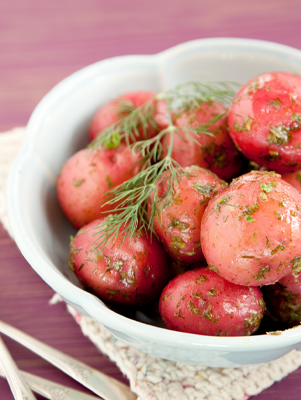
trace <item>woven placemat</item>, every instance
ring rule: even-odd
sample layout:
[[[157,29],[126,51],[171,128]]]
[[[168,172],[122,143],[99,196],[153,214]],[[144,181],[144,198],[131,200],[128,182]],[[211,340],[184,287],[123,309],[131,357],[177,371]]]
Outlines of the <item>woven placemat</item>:
[[[105,354],[109,356],[129,379],[132,391],[138,395],[138,400],[244,400],[259,393],[301,366],[301,352],[294,351],[275,361],[266,364],[249,366],[238,368],[211,368],[169,361],[150,355],[135,349],[118,340],[99,323],[87,317],[81,315],[72,308],[68,306],[69,311],[80,326],[83,333]],[[19,151],[24,133],[24,128],[16,128],[16,129],[0,134],[0,220],[6,229],[11,234],[5,206],[5,182],[11,163]],[[53,304],[62,299],[56,294],[49,302]]]

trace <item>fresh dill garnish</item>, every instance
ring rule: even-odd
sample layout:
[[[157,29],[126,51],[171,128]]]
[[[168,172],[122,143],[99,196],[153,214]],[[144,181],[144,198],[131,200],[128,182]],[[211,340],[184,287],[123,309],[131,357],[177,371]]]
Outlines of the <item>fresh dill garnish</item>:
[[[160,132],[160,140],[172,130],[180,134],[179,131],[185,131],[188,135],[188,139],[197,140],[188,133],[192,131],[197,135],[204,134],[211,136],[215,135],[208,129],[225,114],[221,114],[214,117],[207,123],[197,127],[179,127],[175,128],[172,122],[172,113],[178,111],[182,112],[192,111],[201,104],[216,101],[228,105],[235,94],[234,83],[220,82],[215,82],[206,84],[198,82],[190,82],[179,85],[175,88],[158,94],[148,101],[139,107],[135,108],[126,116],[104,130],[88,147],[102,147],[108,143],[115,143],[117,137],[125,141],[129,147],[131,143],[141,139],[146,139],[149,125],[156,127],[156,102],[161,100],[166,102],[169,120],[169,125],[166,130]],[[146,140],[145,148],[160,141],[157,136],[151,141]],[[112,136],[116,139],[112,141]]]
[[[135,153],[141,154],[142,158],[140,171],[137,175],[114,188],[106,193],[108,200],[106,204],[115,205],[114,214],[110,214],[103,223],[98,226],[94,236],[98,246],[105,246],[112,241],[114,246],[115,241],[120,234],[124,234],[122,244],[128,238],[130,240],[143,232],[153,234],[153,222],[156,217],[161,221],[161,210],[158,206],[160,199],[157,184],[165,173],[164,185],[166,186],[165,203],[169,204],[174,194],[174,187],[178,185],[182,176],[188,174],[172,157],[173,146],[175,135],[180,136],[185,141],[189,140],[198,143],[197,138],[203,134],[214,137],[216,133],[209,128],[225,114],[216,115],[206,123],[196,127],[188,126],[175,126],[173,122],[173,116],[175,112],[192,112],[203,103],[215,101],[220,102],[227,106],[235,95],[236,84],[230,83],[211,83],[205,84],[197,82],[188,82],[168,91],[158,94],[141,106],[133,109],[131,113],[104,130],[89,146],[93,148],[108,148],[117,147],[123,141]],[[163,100],[166,104],[167,118],[167,127],[159,132],[156,136],[148,138],[147,131],[150,127],[157,128],[156,117],[156,103]],[[151,212],[148,216],[147,207],[147,201],[151,201]]]

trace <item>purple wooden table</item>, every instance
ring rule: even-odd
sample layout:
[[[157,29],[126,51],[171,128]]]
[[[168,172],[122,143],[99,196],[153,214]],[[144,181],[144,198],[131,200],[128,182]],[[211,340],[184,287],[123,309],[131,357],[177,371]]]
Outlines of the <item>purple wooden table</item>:
[[[149,4],[139,0],[67,0],[63,1],[19,0],[0,0],[0,132],[18,126],[25,126],[33,109],[45,93],[63,78],[86,65],[108,57],[127,54],[152,54],[187,40],[209,37],[239,37],[263,39],[277,42],[301,49],[300,25],[301,21],[301,0],[255,0],[248,2],[237,0],[212,0],[207,2],[198,0],[152,0]],[[83,336],[79,328],[67,311],[64,304],[49,306],[48,302],[53,292],[30,267],[0,224],[0,319],[10,323],[41,340],[121,380],[126,381],[116,366],[97,350],[88,339]],[[76,388],[83,388],[71,379],[23,347],[5,338],[7,344],[19,367],[30,372]],[[256,397],[257,400],[278,399],[300,400],[301,387],[301,368]],[[0,378],[0,400],[14,399],[5,380]]]

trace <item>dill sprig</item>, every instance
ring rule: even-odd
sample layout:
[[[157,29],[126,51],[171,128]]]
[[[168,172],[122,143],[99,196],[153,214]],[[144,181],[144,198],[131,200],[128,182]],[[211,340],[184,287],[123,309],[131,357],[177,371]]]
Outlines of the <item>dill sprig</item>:
[[[159,197],[156,184],[162,176],[165,171],[171,171],[168,181],[168,187],[167,192],[170,197],[173,193],[173,184],[176,184],[181,176],[181,171],[185,173],[179,165],[170,157],[165,157],[164,159],[146,169],[141,171],[138,175],[115,188],[109,193],[115,195],[106,204],[118,204],[115,208],[115,214],[110,214],[97,228],[96,236],[97,246],[106,246],[108,242],[113,241],[113,245],[120,234],[124,233],[123,243],[128,236],[131,241],[133,236],[139,236],[141,231],[149,232],[153,233],[153,223],[156,216],[160,217],[160,211],[156,206]],[[147,202],[151,195],[153,195],[153,206],[151,212],[150,219],[147,212]]]
[[[215,82],[208,84],[197,82],[189,82],[184,84],[181,84],[172,89],[158,94],[148,101],[139,107],[133,109],[122,102],[120,104],[120,109],[116,112],[120,115],[130,112],[129,114],[104,130],[89,146],[95,148],[104,146],[108,148],[117,147],[122,139],[129,146],[138,140],[147,139],[147,131],[150,126],[157,128],[156,115],[156,102],[162,100],[166,102],[169,118],[170,126],[173,126],[172,121],[172,112],[182,112],[192,111],[201,104],[215,101],[220,102],[227,106],[234,96],[236,92],[237,84],[230,82]],[[202,132],[200,127],[196,128],[190,129],[198,133],[211,134],[205,127]],[[187,127],[177,127],[180,129],[188,131]],[[209,121],[212,126],[214,122]]]
[[[205,84],[198,82],[188,82],[166,92],[159,94],[138,108],[132,110],[129,114],[106,129],[89,146],[94,148],[101,147],[111,148],[116,147],[123,141],[135,152],[140,153],[142,157],[142,165],[139,173],[134,177],[128,180],[106,193],[109,199],[106,204],[115,205],[115,213],[108,216],[103,223],[98,226],[95,234],[98,247],[103,247],[112,241],[113,245],[120,234],[124,234],[123,243],[128,237],[130,242],[132,238],[138,235],[143,231],[153,233],[153,225],[156,217],[161,221],[161,211],[157,206],[159,196],[157,184],[165,172],[169,171],[165,182],[167,186],[166,195],[166,204],[171,201],[174,193],[174,187],[179,184],[182,175],[188,175],[184,170],[172,157],[173,144],[175,135],[180,136],[185,141],[189,140],[198,143],[197,138],[203,134],[214,137],[215,132],[209,128],[225,114],[216,115],[208,122],[197,127],[188,127],[174,126],[173,117],[175,113],[191,112],[201,104],[216,101],[220,102],[227,106],[232,99],[236,92],[233,83],[215,83]],[[155,137],[147,138],[147,131],[150,126],[157,130],[156,115],[156,102],[165,101],[167,109],[168,126],[159,132]],[[153,200],[150,215],[147,212],[147,203],[151,196]]]

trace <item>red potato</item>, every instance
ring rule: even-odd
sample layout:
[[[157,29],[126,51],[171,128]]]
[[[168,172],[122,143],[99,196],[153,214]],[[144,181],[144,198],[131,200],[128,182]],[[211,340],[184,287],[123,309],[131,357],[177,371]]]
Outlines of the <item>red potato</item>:
[[[193,132],[189,131],[190,135],[197,140],[197,144],[188,138],[187,134],[183,129],[179,129],[180,135],[176,134],[174,136],[173,150],[171,156],[175,160],[183,167],[195,165],[211,170],[222,179],[228,180],[238,175],[242,165],[241,157],[228,133],[227,122],[227,116],[225,115],[209,128],[214,134],[214,138],[201,133],[199,137]],[[214,117],[227,111],[223,105],[217,102],[211,102],[209,103],[204,103],[199,106],[192,112],[184,112],[174,116],[174,123],[176,127],[180,127],[187,128],[192,127],[196,128],[206,123]],[[166,144],[170,145],[170,137],[167,137]],[[164,149],[163,156],[166,156],[166,149]]]
[[[269,285],[264,288],[264,295],[270,310],[272,314],[280,319],[281,321],[286,323],[290,326],[295,326],[300,324],[301,320],[301,257],[295,258],[293,269],[293,273],[287,275],[274,285]]]
[[[301,255],[301,196],[293,187],[281,179],[279,175],[273,172],[253,171],[236,179],[225,192],[216,196],[209,204],[204,214],[201,227],[201,241],[202,249],[209,266],[227,280],[240,285],[259,286],[273,284],[291,272],[294,264],[294,260]]]
[[[171,173],[167,171],[157,184],[159,199],[155,201],[161,218],[156,216],[154,220],[154,230],[164,245],[171,257],[178,262],[191,264],[205,259],[201,249],[199,234],[201,220],[205,209],[210,199],[215,195],[225,190],[229,186],[226,182],[222,180],[216,175],[208,170],[195,166],[183,168],[189,176],[183,175],[178,185],[173,187],[173,193],[170,198],[166,198],[168,186],[168,179]],[[152,195],[148,203],[148,213],[150,216],[154,209],[154,195]]]
[[[260,75],[250,80],[244,84],[234,98],[229,110],[228,121],[230,134],[240,151],[249,159],[270,170],[278,172],[290,172],[299,169],[301,164],[301,77],[287,72],[273,72]]]
[[[158,298],[162,290],[167,283],[169,278],[169,259],[162,246],[158,240],[154,237],[150,240],[144,232],[131,239],[130,247],[128,238],[122,243],[125,234],[120,233],[114,245],[109,244],[102,250],[97,247],[99,241],[95,235],[97,231],[97,227],[106,220],[103,218],[94,221],[80,229],[70,244],[70,259],[69,266],[75,273],[78,278],[85,286],[91,288],[102,300],[112,303],[131,305],[139,305],[146,304]]]
[[[90,141],[94,140],[97,136],[101,134],[103,130],[124,118],[137,108],[141,106],[152,99],[157,94],[151,91],[133,91],[135,92],[130,92],[118,97],[102,106],[93,117],[89,130],[89,137]],[[149,123],[147,129],[148,137],[152,137],[156,135],[159,130],[164,129],[167,125],[167,110],[166,103],[162,101],[155,101],[154,99],[152,106],[154,109],[154,125]],[[143,136],[143,128],[137,126],[142,140]]]
[[[301,193],[301,171],[299,168],[299,170],[289,173],[287,173],[281,174],[282,179],[289,183],[291,185]]]
[[[204,268],[200,268],[186,272],[170,281],[161,294],[159,302],[159,311],[164,323],[168,328],[173,330],[197,334],[216,336],[244,336],[252,334],[258,329],[265,310],[265,305],[262,294],[259,288],[253,287],[246,287],[233,284],[225,280],[214,272]]]
[[[93,118],[89,130],[89,138],[91,141],[97,137],[104,129],[111,125],[112,125],[131,113],[134,110],[138,107],[144,104],[151,99],[157,94],[151,91],[133,91],[135,92],[130,92],[118,97],[102,106],[96,113]]]
[[[78,229],[88,223],[107,214],[107,212],[113,210],[115,206],[109,205],[104,205],[108,199],[104,194],[126,180],[136,175],[139,170],[139,160],[141,156],[133,154],[131,150],[126,148],[125,145],[121,145],[117,148],[111,149],[83,149],[73,155],[65,164],[62,169],[57,181],[57,193],[60,204],[65,214],[74,227]]]

